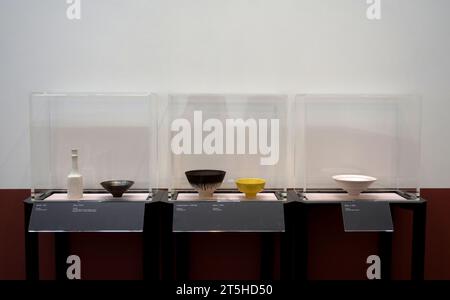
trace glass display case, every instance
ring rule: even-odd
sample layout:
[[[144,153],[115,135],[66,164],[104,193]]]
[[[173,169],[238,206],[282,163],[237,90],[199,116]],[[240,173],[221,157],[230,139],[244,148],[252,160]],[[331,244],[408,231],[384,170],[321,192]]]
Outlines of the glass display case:
[[[32,196],[34,200],[109,200],[113,199],[132,200],[147,200],[151,188],[155,183],[157,169],[153,167],[156,163],[157,155],[156,143],[157,113],[157,105],[150,94],[144,93],[35,93],[31,95],[30,112],[31,154],[31,178]]]
[[[295,100],[295,181],[305,200],[348,200],[352,199],[385,200],[411,200],[420,198],[419,174],[420,168],[421,103],[419,97],[404,95],[296,95]]]
[[[158,158],[160,166],[158,185],[162,187],[168,187],[173,200],[242,200],[250,199],[265,200],[277,200],[279,195],[270,191],[274,190],[281,191],[285,190],[293,179],[291,160],[293,152],[290,146],[291,140],[289,136],[291,132],[288,96],[284,95],[271,94],[255,95],[221,94],[171,94],[159,100],[161,104],[158,134],[159,150]]]

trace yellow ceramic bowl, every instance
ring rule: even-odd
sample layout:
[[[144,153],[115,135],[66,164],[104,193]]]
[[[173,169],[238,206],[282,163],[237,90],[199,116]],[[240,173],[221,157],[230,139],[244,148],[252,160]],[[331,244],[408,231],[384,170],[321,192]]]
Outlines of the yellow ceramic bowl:
[[[257,193],[258,193],[264,190],[265,184],[266,183],[264,179],[258,178],[240,178],[235,181],[235,182],[240,192],[245,193],[247,199],[248,198],[256,198]]]

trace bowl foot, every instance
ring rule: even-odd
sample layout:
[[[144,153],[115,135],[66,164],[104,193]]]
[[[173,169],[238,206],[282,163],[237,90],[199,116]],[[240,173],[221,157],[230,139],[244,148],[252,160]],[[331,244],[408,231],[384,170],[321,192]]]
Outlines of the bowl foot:
[[[347,191],[348,196],[351,197],[359,197],[361,193],[361,191]]]
[[[208,198],[212,198],[213,196],[213,192],[215,191],[210,191],[200,190],[198,192],[199,194],[199,198],[203,198],[201,199]]]

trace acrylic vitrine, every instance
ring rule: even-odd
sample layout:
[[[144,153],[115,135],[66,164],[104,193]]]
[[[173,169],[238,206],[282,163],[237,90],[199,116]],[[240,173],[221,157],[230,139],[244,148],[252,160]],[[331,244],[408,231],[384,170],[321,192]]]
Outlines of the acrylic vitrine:
[[[157,107],[150,94],[139,93],[35,93],[31,95],[30,112],[31,154],[31,179],[32,195],[35,200],[67,200],[68,176],[72,169],[72,155],[74,150],[78,155],[78,167],[83,183],[83,194],[80,200],[105,200],[112,199],[147,200],[156,171],[155,164],[157,152],[156,145],[156,127]],[[127,180],[135,183],[121,196],[115,197],[103,188],[101,182],[113,180]]]
[[[419,181],[420,173],[420,155],[421,105],[419,97],[406,95],[297,95],[295,99],[295,171],[296,185],[307,200],[352,200],[356,199],[385,200],[405,200],[418,199],[420,195]]]
[[[275,193],[265,193],[271,190],[285,190],[292,178],[290,138],[289,102],[287,95],[255,94],[171,94],[160,100],[162,104],[158,132],[160,173],[159,186],[168,187],[172,194],[172,199],[184,200],[218,200],[255,198],[262,200],[277,200]],[[243,178],[250,179],[243,184],[250,183],[254,179],[263,179],[265,186],[254,193],[244,193],[246,187],[238,189],[236,181]],[[197,170],[208,170],[223,171],[218,174],[219,185],[211,185],[207,178],[205,182],[195,175],[210,177],[214,174],[196,174]],[[203,194],[194,180],[199,180],[203,188],[210,188],[209,193]],[[194,171],[193,178],[188,180],[190,174],[186,171]]]

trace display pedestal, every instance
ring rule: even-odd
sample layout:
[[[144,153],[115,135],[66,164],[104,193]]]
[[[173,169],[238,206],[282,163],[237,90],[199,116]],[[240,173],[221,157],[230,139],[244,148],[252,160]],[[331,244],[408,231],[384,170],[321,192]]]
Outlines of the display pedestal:
[[[165,233],[172,236],[171,241],[167,241],[165,253],[173,253],[175,258],[174,273],[167,272],[169,277],[178,280],[189,280],[190,247],[191,233],[200,232],[209,233],[207,232],[261,233],[261,264],[260,279],[274,279],[275,251],[275,234],[280,233],[285,236],[285,208],[286,202],[278,195],[273,199],[265,196],[276,195],[273,193],[261,194],[261,200],[244,200],[239,193],[235,200],[226,198],[224,194],[217,193],[218,200],[209,201],[200,200],[196,201],[178,200],[176,196],[185,194],[178,193],[173,197],[177,200],[167,201],[166,217],[171,209],[171,223],[166,222]]]
[[[130,220],[120,228],[114,228],[117,232],[134,229],[143,233],[143,265],[144,279],[188,280],[190,271],[190,235],[194,232],[252,232],[261,234],[260,279],[269,280],[274,279],[276,234],[281,236],[280,253],[280,276],[282,280],[308,280],[308,240],[309,222],[308,217],[310,209],[331,206],[339,207],[344,203],[352,203],[347,201],[306,201],[302,194],[290,189],[285,199],[277,201],[252,201],[230,202],[202,201],[169,201],[168,190],[160,190],[153,194],[151,201],[139,202],[97,202],[88,201],[82,204],[97,207],[97,215],[100,209],[104,215],[93,223],[86,222],[86,215],[93,211],[73,212],[74,203],[68,202],[63,204],[57,201],[33,201],[29,198],[25,202],[25,227],[26,273],[27,279],[39,279],[39,246],[38,237],[39,231],[55,232],[55,263],[57,279],[66,279],[67,257],[70,253],[69,238],[70,231],[98,232],[109,228],[108,215],[128,207],[134,216],[143,216],[143,224],[139,220]],[[412,232],[411,279],[422,280],[424,276],[425,231],[427,202],[423,199],[386,201],[391,209],[395,207],[411,211],[413,219]],[[392,232],[380,232],[379,254],[382,264],[382,279],[387,280],[391,278],[392,247]],[[47,223],[41,217],[57,215],[63,209],[64,221],[50,218]]]
[[[292,225],[294,228],[293,238],[291,250],[293,254],[293,262],[291,271],[291,279],[300,280],[308,280],[308,216],[310,208],[324,207],[329,206],[341,206],[343,201],[328,200],[320,201],[316,199],[313,201],[307,200],[304,195],[293,190],[289,190],[287,198],[295,203],[295,207],[293,207],[291,213],[294,213],[297,217]],[[424,274],[425,235],[426,225],[426,210],[427,204],[426,200],[420,198],[415,200],[384,200],[392,208],[396,207],[411,211],[413,215],[412,242],[411,249],[412,253],[411,264],[411,280],[424,280]],[[392,246],[392,232],[380,232],[379,254],[382,264],[382,269],[381,279],[386,280],[391,279]]]
[[[39,241],[38,236],[39,232],[50,232],[55,234],[55,259],[56,279],[66,280],[66,259],[70,255],[69,236],[70,232],[143,232],[143,269],[144,279],[159,279],[160,275],[159,258],[159,242],[160,238],[159,227],[159,207],[157,201],[133,201],[125,200],[103,201],[71,201],[33,200],[29,198],[24,201],[25,212],[26,279],[39,280]]]

